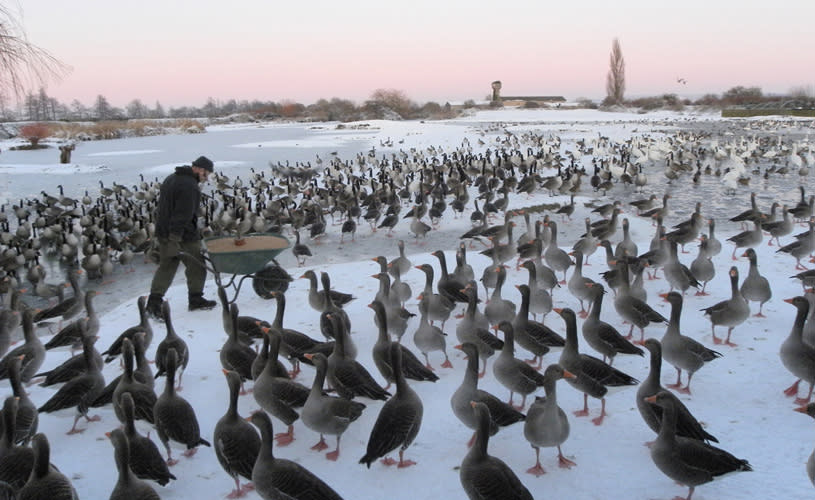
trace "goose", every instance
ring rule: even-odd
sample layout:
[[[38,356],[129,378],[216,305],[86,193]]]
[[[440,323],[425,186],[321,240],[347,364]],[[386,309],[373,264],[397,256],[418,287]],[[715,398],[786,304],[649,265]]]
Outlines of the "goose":
[[[59,472],[57,468],[50,465],[50,447],[49,442],[45,434],[37,433],[32,440],[32,447],[34,451],[34,466],[28,481],[17,493],[17,499],[22,500],[76,500],[78,496],[70,481],[66,476]]]
[[[439,293],[455,303],[466,303],[468,300],[467,296],[461,291],[466,284],[458,281],[448,273],[448,269],[444,252],[440,250],[436,250],[430,254],[434,256],[439,260],[441,274],[436,284]]]
[[[721,301],[709,307],[701,309],[711,322],[711,330],[714,344],[724,344],[734,347],[737,345],[730,341],[731,334],[733,329],[745,321],[749,315],[750,311],[748,302],[743,297],[738,287],[738,270],[735,266],[731,266],[729,273],[731,284],[731,298],[727,300]],[[728,327],[727,337],[723,341],[715,335],[715,326],[718,325]]]
[[[425,361],[425,365],[429,370],[433,370],[428,358],[428,353],[435,351],[440,351],[445,355],[445,360],[441,365],[442,368],[453,368],[446,351],[446,345],[445,334],[441,328],[431,325],[427,319],[427,312],[423,312],[420,316],[419,326],[414,333],[414,343],[424,357]]]
[[[110,496],[110,500],[160,500],[160,496],[155,491],[148,483],[138,478],[132,471],[130,465],[130,446],[124,432],[119,428],[105,434],[110,438],[114,448],[114,457],[118,473],[118,479]]]
[[[252,470],[252,481],[255,487],[255,491],[264,499],[274,499],[317,498],[327,500],[342,500],[341,496],[328,485],[307,469],[296,462],[290,460],[274,457],[273,446],[274,435],[271,418],[264,411],[254,411],[250,417],[250,422],[259,429],[261,436],[261,446]]]
[[[504,344],[493,366],[493,373],[498,382],[510,391],[508,404],[513,406],[513,397],[516,392],[522,395],[522,403],[514,408],[522,410],[525,406],[527,396],[543,385],[543,376],[527,363],[514,357],[514,329],[511,323],[503,320],[497,327],[504,332]]]
[[[384,305],[379,300],[375,300],[367,306],[374,311],[378,332],[377,340],[373,347],[372,358],[380,374],[388,381],[387,391],[395,380],[389,352],[391,342],[387,329],[387,317]],[[399,344],[402,351],[402,367],[406,378],[418,381],[436,381],[440,378],[429,369],[409,350],[404,345]]]
[[[223,370],[229,390],[229,403],[226,413],[217,421],[213,433],[213,440],[216,456],[222,468],[235,481],[235,490],[229,494],[238,497],[249,488],[240,486],[240,475],[251,481],[252,468],[260,451],[260,439],[254,428],[243,418],[238,414],[238,400],[241,382],[241,377],[236,371]]]
[[[321,451],[327,447],[324,438],[324,434],[333,434],[337,436],[337,446],[335,450],[326,454],[326,459],[336,461],[340,453],[340,438],[349,425],[360,417],[365,408],[364,404],[343,398],[325,395],[323,389],[327,367],[327,359],[322,353],[312,354],[306,352],[305,356],[312,361],[317,371],[309,395],[303,408],[301,416],[304,424],[311,429],[320,433],[320,441],[310,449]]]
[[[535,451],[536,457],[536,464],[525,472],[538,476],[545,474],[539,456],[541,447],[558,447],[558,463],[561,468],[570,468],[577,464],[573,461],[568,459],[562,454],[561,445],[569,438],[570,428],[568,418],[565,412],[557,404],[556,382],[561,379],[575,378],[575,375],[555,363],[547,367],[544,373],[544,383],[545,397],[537,397],[530,407],[524,425],[524,435]]]
[[[795,270],[807,270],[807,268],[800,263],[800,260],[807,257],[815,248],[815,217],[811,217],[809,223],[809,230],[801,235],[803,236],[790,243],[779,248],[775,253],[786,253],[792,256],[796,259]]]
[[[754,315],[754,317],[767,317],[762,313],[763,305],[772,298],[772,293],[768,279],[761,275],[758,270],[756,253],[754,249],[748,248],[746,252],[742,255],[748,257],[750,264],[748,274],[745,279],[740,288],[741,295],[748,301],[756,301],[760,303],[759,312]]]
[[[584,393],[584,409],[573,412],[577,416],[588,416],[588,395],[601,399],[601,414],[591,421],[596,425],[601,425],[606,415],[605,408],[605,397],[610,388],[618,388],[637,384],[638,380],[614,368],[597,358],[579,352],[577,335],[576,316],[573,310],[556,308],[555,311],[565,320],[567,333],[566,344],[560,356],[558,363],[566,370],[574,374],[576,378],[568,378],[567,382],[579,391]]]
[[[415,267],[425,273],[425,285],[423,291],[418,297],[419,303],[418,307],[420,314],[424,315],[432,322],[437,321],[441,321],[443,329],[446,322],[455,306],[454,302],[450,300],[448,296],[433,292],[434,270],[430,264],[425,263]]]
[[[169,466],[178,462],[172,458],[170,444],[171,440],[186,446],[183,456],[190,457],[195,454],[199,445],[212,446],[209,442],[201,437],[198,421],[193,407],[183,398],[177,394],[175,386],[175,375],[179,362],[178,356],[174,348],[169,348],[166,355],[166,376],[165,389],[157,399],[153,409],[154,417],[154,422],[158,436],[164,445],[168,456],[167,462]]]
[[[680,333],[680,323],[683,301],[682,296],[676,292],[671,292],[662,296],[672,305],[671,314],[669,323],[661,342],[662,354],[664,359],[675,367],[677,371],[677,382],[667,387],[674,388],[681,393],[690,394],[690,381],[695,372],[706,363],[722,356],[719,352],[707,348],[697,341]],[[683,369],[688,373],[688,381],[685,387],[681,388],[681,373]]]
[[[175,390],[182,390],[181,380],[184,371],[189,361],[189,351],[186,343],[175,331],[172,320],[170,307],[168,301],[164,300],[161,307],[163,321],[166,329],[166,337],[158,344],[155,354],[155,362],[157,370],[154,377],[157,378],[166,374],[168,370],[167,365],[167,359],[170,349],[175,350],[177,363],[176,368],[179,372],[178,377],[178,386]]]
[[[626,338],[631,338],[635,326],[639,328],[641,332],[640,340],[634,343],[642,343],[644,340],[644,328],[653,322],[658,322],[667,323],[667,319],[648,305],[647,303],[631,295],[628,274],[628,264],[624,261],[620,261],[617,265],[621,275],[621,284],[614,301],[615,308],[619,315],[625,320],[631,322],[631,327]]]
[[[747,460],[737,458],[728,452],[698,440],[677,435],[677,411],[675,400],[667,392],[662,391],[645,399],[649,402],[657,404],[664,410],[659,433],[650,450],[651,457],[657,467],[671,479],[689,488],[687,500],[690,500],[696,486],[709,482],[720,476],[733,472],[753,470]]]
[[[645,380],[639,385],[636,396],[637,407],[644,421],[654,432],[659,433],[663,415],[663,409],[654,403],[646,401],[647,398],[663,391],[675,400],[677,411],[677,435],[704,441],[718,442],[717,438],[706,431],[683,403],[678,398],[661,386],[660,380],[662,361],[662,345],[658,339],[650,338],[645,341],[644,347],[650,352],[650,366],[649,373]]]
[[[698,288],[700,284],[688,267],[681,263],[678,258],[677,247],[677,243],[671,240],[667,240],[666,244],[669,250],[667,259],[663,267],[665,277],[671,287],[670,291],[677,289],[684,294],[687,289],[691,287]]]
[[[125,419],[124,424],[122,428],[127,438],[129,445],[131,470],[138,478],[155,481],[162,486],[166,485],[171,480],[178,479],[169,470],[168,466],[154,442],[147,436],[141,435],[135,425],[134,411],[135,405],[131,393],[123,393],[120,399],[120,403]]]
[[[327,358],[327,380],[340,396],[349,399],[359,396],[363,396],[375,400],[386,400],[391,395],[376,382],[368,371],[363,365],[347,356],[345,350],[345,342],[346,334],[342,331],[344,327],[340,318],[333,314],[329,314],[327,318],[331,325],[332,330],[336,330],[336,339],[332,353]]]
[[[568,269],[572,264],[572,260],[566,252],[558,247],[557,242],[557,225],[554,221],[550,221],[545,225],[551,229],[551,240],[543,255],[546,262],[555,272],[563,272],[563,278],[560,284],[566,284],[566,280],[565,276]]]
[[[399,447],[399,462],[389,458],[382,460],[383,464],[388,466],[396,464],[399,469],[415,465],[414,461],[404,459],[404,453],[416,437],[421,427],[423,416],[423,404],[417,393],[408,385],[402,371],[401,350],[393,343],[390,350],[392,364],[396,380],[396,393],[382,406],[369,436],[365,455],[359,460],[359,464],[364,464],[369,468],[372,463]]]
[[[624,256],[633,256],[638,255],[638,248],[635,242],[631,239],[630,230],[630,225],[627,217],[622,220],[623,240],[618,243],[614,252],[614,256],[618,259]]]
[[[500,265],[495,268],[497,278],[496,285],[492,292],[489,302],[484,306],[484,314],[492,327],[497,330],[497,326],[503,321],[510,321],[515,317],[516,311],[516,307],[514,303],[502,297],[502,288],[506,279],[506,269]]]
[[[637,210],[638,216],[643,212],[651,209],[656,201],[657,197],[655,194],[652,194],[647,198],[640,199],[629,202],[629,205],[634,206]]]
[[[237,303],[231,303],[230,308],[231,325],[227,332],[227,338],[219,352],[219,359],[223,369],[237,372],[243,381],[248,380],[252,380],[252,365],[256,356],[255,350],[240,341],[238,337],[239,330],[238,323],[239,309]]]
[[[46,351],[35,330],[33,322],[33,310],[27,309],[22,312],[22,324],[24,343],[8,351],[0,362],[0,379],[10,378],[10,365],[14,363],[19,359],[19,377],[21,382],[25,383],[29,383],[42,365],[45,359]]]
[[[13,396],[17,402],[17,408],[15,412],[15,425],[14,442],[18,444],[28,445],[30,440],[37,431],[39,422],[37,408],[30,399],[27,392],[23,388],[20,378],[20,369],[22,361],[22,355],[12,359],[9,365],[9,380],[12,390]]]
[[[280,350],[281,336],[277,331],[267,328],[263,330],[269,339],[269,353],[264,368],[255,380],[252,393],[256,403],[264,410],[281,421],[287,428],[287,432],[278,434],[274,437],[277,441],[278,446],[287,446],[294,440],[294,432],[293,423],[300,417],[295,409],[304,405],[309,392],[309,388],[289,378],[285,372],[281,375],[277,368],[277,358]]]
[[[51,398],[38,408],[39,412],[49,413],[63,409],[75,407],[77,410],[72,427],[67,434],[81,433],[85,429],[77,429],[76,425],[80,417],[84,417],[89,422],[101,420],[98,415],[88,416],[88,409],[105,387],[105,382],[99,365],[93,360],[93,345],[98,337],[87,335],[83,335],[83,357],[87,368],[86,372],[65,383]]]
[[[474,432],[467,446],[474,444],[477,432],[478,420],[470,402],[475,401],[485,404],[490,410],[490,425],[489,429],[490,435],[494,435],[501,427],[508,426],[525,419],[524,415],[492,394],[478,388],[478,380],[479,354],[476,345],[468,342],[455,346],[467,356],[467,364],[462,382],[453,394],[450,401],[453,412],[460,421]]]
[[[397,243],[397,247],[399,252],[399,256],[392,260],[389,264],[388,269],[391,274],[395,279],[397,271],[402,276],[408,273],[412,267],[412,264],[410,260],[405,254],[405,244],[404,240],[399,240]]]
[[[731,241],[734,243],[734,247],[732,255],[732,260],[737,260],[735,253],[738,248],[751,248],[760,245],[763,238],[762,227],[762,222],[761,218],[754,221],[754,229],[742,232],[727,238],[727,241]]]
[[[82,331],[82,327],[89,336],[95,336],[99,331],[99,319],[97,314],[93,305],[93,299],[98,293],[92,290],[88,290],[84,295],[83,302],[86,315],[75,320],[64,327],[43,345],[48,350],[64,346],[69,346],[73,347],[81,345]],[[84,326],[79,326],[81,322]]]
[[[137,332],[143,332],[145,335],[144,340],[145,348],[149,347],[152,341],[153,335],[152,327],[149,321],[146,308],[147,296],[140,296],[137,300],[137,306],[140,320],[138,324],[125,329],[110,346],[101,354],[106,356],[105,362],[108,363],[114,360],[121,352],[121,347],[123,339],[127,338],[132,340],[134,336]]]
[[[528,280],[527,285],[530,291],[530,299],[529,310],[532,314],[535,321],[540,313],[544,318],[552,309],[552,298],[549,292],[539,284],[537,277],[537,267],[534,261],[526,261],[521,265],[528,271]]]
[[[783,206],[783,216],[782,220],[763,224],[763,230],[768,232],[771,237],[768,242],[768,246],[773,246],[772,240],[775,239],[778,246],[781,247],[780,241],[779,237],[786,236],[792,232],[793,228],[793,222],[790,216],[788,207],[785,203]]]
[[[722,246],[720,241],[715,237],[715,219],[708,219],[708,237],[707,235],[708,242],[706,255],[712,258],[719,254],[721,251]]]
[[[815,485],[815,450],[810,455],[806,463],[806,470],[807,474],[814,487]],[[805,414],[812,418],[815,418],[815,403],[810,403],[806,405],[798,407],[794,411]]]
[[[590,313],[584,322],[582,328],[583,337],[592,349],[603,355],[603,361],[612,365],[616,354],[635,354],[640,356],[644,355],[643,351],[628,340],[611,325],[600,319],[603,298],[606,292],[602,284],[594,283],[590,288],[593,298],[593,302]]]
[[[0,482],[8,485],[15,490],[19,490],[26,482],[30,476],[34,463],[34,455],[31,447],[18,445],[15,438],[16,434],[16,422],[19,409],[18,399],[12,395],[5,399],[3,404],[2,419],[3,428],[0,434]]]
[[[709,242],[707,235],[703,234],[700,237],[699,252],[696,258],[692,261],[689,270],[696,280],[702,282],[702,288],[695,293],[696,296],[704,296],[709,294],[705,291],[707,283],[715,277],[715,268],[708,250]]]
[[[477,347],[482,364],[482,368],[479,373],[479,377],[483,377],[486,372],[487,359],[503,346],[504,342],[498,338],[489,331],[490,326],[488,320],[478,309],[477,286],[473,280],[465,287],[464,291],[469,297],[468,304],[463,317],[458,323],[456,327],[456,336],[461,344],[468,342],[472,343]]]
[[[470,500],[477,500],[499,498],[510,500],[533,500],[533,496],[521,482],[509,466],[500,459],[488,454],[488,449],[490,422],[489,410],[486,404],[474,401],[471,404],[476,415],[478,423],[475,442],[463,460],[459,472],[459,478],[465,492]]]
[[[292,248],[292,253],[295,257],[297,261],[299,267],[302,267],[307,259],[309,257],[313,256],[313,255],[309,247],[305,244],[301,243],[300,236],[300,231],[295,231],[295,242]]]
[[[124,364],[124,371],[114,389],[111,398],[115,415],[121,423],[125,423],[125,416],[120,403],[121,396],[126,392],[130,394],[134,402],[134,414],[136,419],[145,420],[152,424],[153,423],[153,410],[157,397],[153,390],[153,386],[137,380],[134,376],[134,363],[135,351],[133,343],[128,339],[124,339],[122,352]]]
[[[815,382],[815,347],[803,342],[803,327],[810,308],[809,302],[804,296],[798,296],[784,301],[795,306],[797,311],[793,326],[789,334],[782,344],[780,350],[781,361],[785,368],[799,379],[783,392],[789,396],[797,396],[799,383],[803,380],[809,383],[810,387],[806,398],[796,397],[795,403],[800,405],[807,404],[811,399]]]
[[[563,347],[566,341],[558,334],[542,323],[529,319],[530,290],[526,284],[516,285],[522,297],[521,306],[512,322],[515,336],[514,340],[519,345],[533,354],[535,357],[527,362],[534,363],[537,359],[536,369],[541,370],[543,356],[549,351],[551,347]]]
[[[590,299],[592,295],[590,285],[596,284],[592,279],[582,276],[583,256],[581,250],[576,250],[571,253],[575,258],[575,268],[572,275],[568,281],[568,289],[573,296],[578,299],[581,305],[581,309],[578,314],[581,318],[585,318],[588,314],[584,304],[585,300]]]

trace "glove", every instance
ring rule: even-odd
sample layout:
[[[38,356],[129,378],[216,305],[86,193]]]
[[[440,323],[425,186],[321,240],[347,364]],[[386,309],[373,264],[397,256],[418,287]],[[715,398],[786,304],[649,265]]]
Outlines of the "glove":
[[[181,237],[173,234],[171,234],[168,239],[168,243],[166,255],[170,258],[179,258],[180,250]]]

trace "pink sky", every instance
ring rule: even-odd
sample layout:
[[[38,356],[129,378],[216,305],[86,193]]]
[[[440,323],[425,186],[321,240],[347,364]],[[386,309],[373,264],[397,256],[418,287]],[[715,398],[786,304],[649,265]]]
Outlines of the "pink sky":
[[[738,85],[759,87],[766,93],[784,93],[795,87],[815,87],[815,38],[810,34],[815,7],[813,0],[778,0],[774,2],[689,0],[679,3],[632,0],[559,2],[523,1],[488,2],[479,0],[347,1],[312,0],[305,2],[188,0],[121,2],[38,0],[21,6],[29,40],[48,50],[74,69],[62,82],[49,85],[47,92],[65,103],[77,99],[88,105],[101,93],[112,105],[123,106],[136,97],[151,106],[158,100],[166,107],[203,104],[209,97],[220,99],[293,100],[308,104],[320,98],[340,97],[362,102],[377,88],[397,88],[417,102],[481,99],[489,93],[491,80],[502,80],[504,95],[562,95],[571,99],[579,97],[603,98],[612,39],[619,38],[626,63],[627,96],[675,93],[686,97],[721,92]]]

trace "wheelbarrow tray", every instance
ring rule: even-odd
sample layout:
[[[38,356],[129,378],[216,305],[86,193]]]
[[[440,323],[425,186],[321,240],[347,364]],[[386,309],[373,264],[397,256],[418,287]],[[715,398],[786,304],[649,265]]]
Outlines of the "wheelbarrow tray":
[[[249,275],[263,269],[265,265],[283,251],[291,246],[291,242],[285,237],[277,233],[250,233],[242,236],[240,240],[232,236],[221,236],[205,238],[204,242],[210,259],[216,271],[220,273]]]

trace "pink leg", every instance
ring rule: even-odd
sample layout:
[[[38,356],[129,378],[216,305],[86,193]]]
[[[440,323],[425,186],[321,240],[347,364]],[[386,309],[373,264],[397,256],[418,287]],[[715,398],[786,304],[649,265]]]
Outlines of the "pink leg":
[[[337,445],[335,450],[326,454],[326,459],[333,461],[335,461],[338,459],[340,452],[340,443],[341,435],[337,435]]]
[[[588,397],[588,395],[584,393],[584,407],[582,410],[574,411],[573,414],[578,417],[588,416],[589,412],[587,401]]]
[[[560,446],[558,444],[558,453],[559,467],[568,469],[572,467],[577,465],[574,461],[567,459],[562,453]]]
[[[312,449],[310,450],[321,451],[328,448],[328,446],[325,441],[324,437],[321,433],[320,437],[320,441],[314,445],[309,449]]]
[[[292,443],[294,439],[293,434],[294,428],[293,430],[293,425],[289,425],[287,433],[279,433],[274,436],[278,446],[286,446]]]
[[[540,448],[533,445],[536,455],[536,465],[526,470],[527,473],[532,474],[538,477],[546,473],[541,464],[540,463],[539,456]]]
[[[793,396],[797,396],[799,385],[802,379],[798,379],[789,387],[783,391],[785,395],[792,397]]]
[[[676,367],[677,375],[677,380],[675,384],[670,384],[666,385],[666,387],[671,388],[677,388],[681,387],[681,369],[677,368]]]
[[[601,412],[600,416],[593,419],[592,420],[593,424],[598,426],[602,424],[605,417],[607,415],[605,411],[605,398],[601,398]]]
[[[405,460],[403,456],[404,450],[400,450],[399,455],[399,461],[397,465],[398,468],[404,468],[409,467],[416,464],[416,462],[411,460]]]

